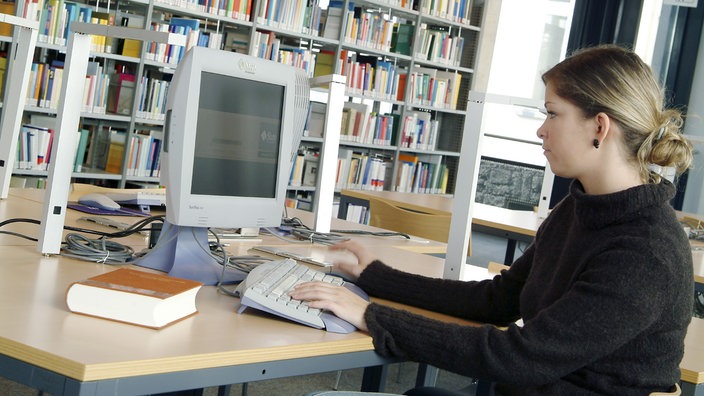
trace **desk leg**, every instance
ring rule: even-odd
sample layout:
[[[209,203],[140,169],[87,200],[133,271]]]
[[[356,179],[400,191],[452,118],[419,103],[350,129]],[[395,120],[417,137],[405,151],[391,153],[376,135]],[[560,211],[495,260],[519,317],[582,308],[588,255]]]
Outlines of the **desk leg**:
[[[693,383],[681,381],[680,386],[682,390],[682,396],[700,396],[704,395],[704,383],[695,384]]]
[[[361,391],[368,392],[383,392],[384,390],[388,372],[388,365],[382,365],[378,366],[373,366],[364,368]]]
[[[509,266],[513,263],[514,259],[515,249],[516,249],[517,241],[514,239],[508,239],[507,244],[507,246],[505,256],[504,264]]]
[[[439,369],[433,366],[423,363],[419,363],[416,380],[416,387],[423,387],[434,386],[436,385],[439,372]]]

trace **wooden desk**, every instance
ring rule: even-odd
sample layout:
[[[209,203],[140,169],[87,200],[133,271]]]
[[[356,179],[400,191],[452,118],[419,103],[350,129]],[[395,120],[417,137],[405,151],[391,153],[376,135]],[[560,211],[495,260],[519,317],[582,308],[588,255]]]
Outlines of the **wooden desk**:
[[[9,379],[57,395],[146,394],[200,388],[361,367],[373,367],[377,370],[368,370],[362,387],[374,391],[381,366],[398,360],[381,358],[374,352],[371,338],[364,333],[334,334],[293,323],[250,310],[238,316],[239,300],[219,293],[215,287],[203,287],[197,297],[198,314],[161,330],[154,330],[70,313],[65,305],[65,291],[72,282],[115,269],[115,266],[87,262],[59,256],[43,257],[32,243],[16,237],[4,236],[1,241],[3,259],[0,263],[0,311],[8,320],[0,321],[0,374]],[[377,254],[390,265],[430,276],[441,276],[444,262],[438,258],[388,246],[378,248]],[[7,199],[0,201],[0,213],[4,217],[39,217],[42,207],[40,199],[32,200],[44,192],[14,190]],[[252,244],[232,244],[233,253],[246,251]],[[416,310],[438,319],[457,320],[443,315]],[[317,245],[295,245],[301,249],[314,249]]]
[[[510,265],[513,261],[517,242],[531,242],[541,222],[536,212],[530,211],[523,211],[507,209],[479,203],[475,203],[472,221],[472,230],[502,237],[508,239],[504,264]],[[368,201],[370,197],[383,199],[405,209],[432,214],[451,214],[453,197],[447,195],[406,193],[383,191],[341,190],[339,218],[345,218],[348,204],[354,204],[368,206]]]
[[[0,321],[0,376],[57,395],[125,395],[167,392],[370,366],[378,368],[367,373],[378,374],[380,366],[396,361],[379,357],[374,351],[370,336],[362,333],[336,334],[310,328],[251,311],[237,316],[238,300],[220,293],[213,287],[203,287],[197,297],[198,314],[161,330],[154,330],[70,313],[65,306],[65,291],[70,283],[91,276],[113,270],[114,266],[90,263],[59,256],[43,257],[30,243],[10,244],[2,245],[3,259],[0,263],[0,311],[8,320]],[[690,326],[682,368],[684,395],[703,395],[704,357],[701,348],[704,343],[704,327],[699,319]],[[439,277],[443,272],[444,260],[391,246],[375,246],[375,252],[391,266],[420,274]],[[19,192],[0,202],[0,215],[28,216],[42,207],[25,200],[20,206],[14,201],[25,192]],[[411,310],[442,320],[458,321],[447,316],[416,309]],[[371,375],[365,377],[364,387],[371,390],[378,384]],[[296,245],[295,249],[319,249],[324,247],[313,245]],[[24,208],[25,212],[14,212],[15,208]],[[237,251],[247,248],[238,244]],[[485,276],[479,269],[476,276]]]

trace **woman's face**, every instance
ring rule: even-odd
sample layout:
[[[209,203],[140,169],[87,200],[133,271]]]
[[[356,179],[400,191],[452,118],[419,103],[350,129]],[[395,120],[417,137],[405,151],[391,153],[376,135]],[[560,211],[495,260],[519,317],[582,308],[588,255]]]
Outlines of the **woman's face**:
[[[555,93],[550,81],[546,85],[545,105],[546,119],[537,132],[537,136],[543,141],[542,148],[552,170],[556,175],[567,178],[579,178],[589,169],[588,152],[595,150],[592,140],[594,136],[592,132],[596,127],[594,121],[585,117],[580,109]]]

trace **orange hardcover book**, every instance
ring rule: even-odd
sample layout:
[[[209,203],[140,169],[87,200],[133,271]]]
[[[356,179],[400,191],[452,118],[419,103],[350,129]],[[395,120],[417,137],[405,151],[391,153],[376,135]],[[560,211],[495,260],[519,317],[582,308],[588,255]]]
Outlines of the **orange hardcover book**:
[[[122,268],[73,283],[68,288],[66,295],[66,303],[71,312],[158,329],[198,313],[195,302],[197,293],[202,286],[200,282],[129,268]]]

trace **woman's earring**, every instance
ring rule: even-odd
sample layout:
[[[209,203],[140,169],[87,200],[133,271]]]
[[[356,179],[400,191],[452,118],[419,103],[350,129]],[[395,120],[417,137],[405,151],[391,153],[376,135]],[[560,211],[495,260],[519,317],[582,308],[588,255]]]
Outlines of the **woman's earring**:
[[[594,139],[593,141],[593,145],[597,150],[600,146],[600,141],[598,139]]]

